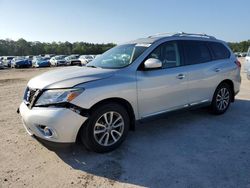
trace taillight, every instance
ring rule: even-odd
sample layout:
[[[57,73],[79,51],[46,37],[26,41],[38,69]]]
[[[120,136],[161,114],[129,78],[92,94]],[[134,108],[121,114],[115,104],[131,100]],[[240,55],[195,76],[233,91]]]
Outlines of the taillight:
[[[241,68],[241,64],[239,60],[236,60],[235,63],[238,67],[239,68]]]

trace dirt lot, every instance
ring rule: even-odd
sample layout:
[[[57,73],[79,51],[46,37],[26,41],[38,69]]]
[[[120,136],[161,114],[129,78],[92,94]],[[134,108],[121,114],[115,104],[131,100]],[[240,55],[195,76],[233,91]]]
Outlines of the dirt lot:
[[[0,70],[0,169],[0,187],[67,187],[71,186],[80,187],[132,187],[136,186],[149,187],[240,187],[250,187],[250,81],[246,79],[246,75],[242,73],[242,82],[241,91],[227,113],[221,116],[214,116],[208,113],[206,109],[202,109],[185,112],[181,112],[137,125],[135,132],[131,132],[122,146],[115,151],[107,154],[99,154],[88,152],[79,144],[69,148],[57,150],[51,150],[41,144],[26,133],[22,125],[21,120],[16,110],[22,99],[23,92],[28,80],[32,77],[48,70],[49,69],[27,69],[25,70]]]

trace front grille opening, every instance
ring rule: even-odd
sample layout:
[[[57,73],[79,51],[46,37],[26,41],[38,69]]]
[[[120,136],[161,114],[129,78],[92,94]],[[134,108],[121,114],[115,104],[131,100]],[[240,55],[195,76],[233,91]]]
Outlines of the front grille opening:
[[[27,87],[25,91],[24,98],[25,103],[26,103],[30,108],[32,104],[33,104],[40,92],[38,89],[32,89]]]

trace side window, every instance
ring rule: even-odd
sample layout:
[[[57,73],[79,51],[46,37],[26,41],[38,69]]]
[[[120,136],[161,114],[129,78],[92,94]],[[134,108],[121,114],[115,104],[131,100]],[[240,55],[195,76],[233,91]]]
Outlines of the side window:
[[[208,48],[205,42],[197,41],[183,41],[182,44],[183,44],[183,48],[185,52],[185,56],[186,58],[185,64],[189,65],[203,63],[210,61],[212,59]]]
[[[155,49],[148,57],[147,59],[151,58],[155,58],[161,60],[162,64],[163,64],[162,68],[168,68],[177,67],[181,65],[180,57],[178,47],[177,42],[167,42],[163,44],[162,44]]]
[[[230,57],[230,53],[228,49],[222,44],[217,42],[208,42],[209,47],[211,50],[213,54],[215,60],[222,59],[226,59]]]

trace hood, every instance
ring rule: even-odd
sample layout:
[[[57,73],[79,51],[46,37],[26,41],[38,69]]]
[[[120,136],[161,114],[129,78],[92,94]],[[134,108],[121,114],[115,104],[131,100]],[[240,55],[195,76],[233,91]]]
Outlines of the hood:
[[[107,69],[95,68],[85,67],[73,66],[75,67],[70,67],[60,68],[56,70],[50,71],[49,71],[31,79],[28,84],[28,87],[35,89],[43,89],[62,88],[67,88],[72,87],[78,84],[106,78],[111,76],[115,73],[115,69]]]

